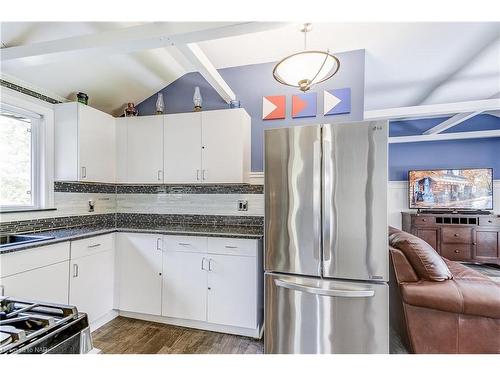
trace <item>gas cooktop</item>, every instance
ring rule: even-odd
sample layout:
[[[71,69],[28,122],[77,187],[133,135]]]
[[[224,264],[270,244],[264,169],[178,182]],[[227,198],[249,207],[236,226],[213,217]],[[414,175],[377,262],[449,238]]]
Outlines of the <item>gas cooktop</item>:
[[[6,297],[0,297],[0,354],[22,353],[27,354],[62,354],[67,353],[71,354],[86,353],[93,349],[87,315],[79,312],[75,306],[38,302]]]

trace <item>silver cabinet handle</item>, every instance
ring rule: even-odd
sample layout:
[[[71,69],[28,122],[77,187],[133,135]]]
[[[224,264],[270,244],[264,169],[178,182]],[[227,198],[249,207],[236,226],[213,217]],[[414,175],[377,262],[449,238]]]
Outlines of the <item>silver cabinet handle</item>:
[[[97,244],[89,245],[88,248],[95,248],[101,246],[101,244],[99,243]]]
[[[207,170],[203,169],[202,172],[202,180],[206,180],[206,178]]]
[[[304,285],[283,281],[284,280],[275,279],[275,284],[276,286],[298,291],[319,295],[333,297],[372,297],[376,294],[374,290],[357,290],[327,289],[323,289],[315,287]]]
[[[4,285],[0,285],[0,296],[4,296],[5,294],[4,295],[5,290],[5,286]]]
[[[208,271],[212,271],[212,263],[213,259],[210,258],[209,260]]]
[[[79,269],[78,264],[74,264],[73,267],[73,278],[74,278],[78,277]]]
[[[186,243],[180,242],[178,244],[182,246],[190,246],[190,243]]]
[[[160,181],[162,180],[162,170],[158,170],[157,175],[157,180]]]
[[[196,171],[196,178],[198,182],[200,179],[200,171],[198,168]]]
[[[203,257],[201,263],[201,270],[206,270],[204,267],[204,263],[206,259],[207,258]]]
[[[226,245],[225,248],[231,249],[235,249],[239,247],[238,246]]]
[[[162,249],[161,244],[162,238],[157,238],[156,247],[156,249],[161,251]]]
[[[81,178],[86,178],[86,168],[87,167],[83,166],[81,168]]]

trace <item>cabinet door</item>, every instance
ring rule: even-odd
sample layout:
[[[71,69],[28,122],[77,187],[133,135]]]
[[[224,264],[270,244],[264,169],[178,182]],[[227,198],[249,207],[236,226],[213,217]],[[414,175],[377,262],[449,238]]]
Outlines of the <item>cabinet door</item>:
[[[244,182],[244,155],[247,150],[246,140],[250,137],[244,133],[249,133],[249,127],[243,120],[243,114],[241,110],[223,110],[202,112],[202,156],[203,182],[210,183],[239,183]]]
[[[188,252],[172,251],[166,251],[164,258],[163,292],[162,315],[175,318],[206,321],[207,275],[208,260],[206,258],[206,254]]]
[[[164,116],[164,177],[165,183],[201,183],[201,113],[184,113]]]
[[[80,180],[85,181],[108,182],[115,182],[115,122],[113,117],[96,109],[82,105],[78,105],[78,138],[79,170]]]
[[[208,278],[208,322],[218,324],[228,325],[249,328],[257,328],[257,257],[222,255],[210,255]]]
[[[5,296],[13,297],[43,302],[64,304],[68,304],[68,281],[69,261],[62,262],[43,267],[20,273],[0,279],[0,283],[3,287],[3,292]]]
[[[118,286],[119,309],[132,312],[157,315],[161,315],[162,261],[162,240],[161,236],[146,234],[117,233],[116,249],[119,267]]]
[[[438,236],[439,232],[437,228],[417,228],[416,231],[415,235],[423,240],[433,247],[435,250],[439,252],[438,245]]]
[[[500,257],[499,249],[500,243],[500,232],[493,230],[487,230],[483,229],[481,230],[476,230],[475,236],[476,234],[475,259],[480,260],[494,259]]]
[[[131,183],[163,183],[163,116],[145,116],[141,117],[127,118],[127,181]]]
[[[69,303],[76,306],[79,311],[87,313],[91,324],[108,313],[113,309],[114,268],[114,250],[110,250],[75,259],[70,261],[70,286]]]
[[[115,118],[116,126],[116,182],[121,183],[127,183],[127,164],[128,160],[127,153],[127,122],[128,118],[123,117],[123,118]]]

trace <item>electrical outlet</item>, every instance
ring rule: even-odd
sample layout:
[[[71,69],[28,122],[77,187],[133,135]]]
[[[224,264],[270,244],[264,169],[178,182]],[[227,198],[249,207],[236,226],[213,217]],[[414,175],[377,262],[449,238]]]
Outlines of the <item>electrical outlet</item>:
[[[238,203],[238,211],[248,211],[248,201],[246,200],[239,200]]]

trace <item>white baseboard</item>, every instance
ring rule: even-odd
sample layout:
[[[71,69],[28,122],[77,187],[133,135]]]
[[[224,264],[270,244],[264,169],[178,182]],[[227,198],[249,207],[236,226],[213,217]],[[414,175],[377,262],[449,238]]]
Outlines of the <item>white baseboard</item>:
[[[99,328],[117,317],[119,314],[117,310],[113,310],[108,313],[102,317],[90,323],[90,331],[93,332]]]
[[[258,327],[253,329],[216,324],[200,321],[187,320],[187,319],[170,318],[161,316],[146,314],[123,311],[119,311],[119,315],[124,317],[167,324],[191,328],[204,330],[250,337],[260,339],[262,336],[262,327]]]

